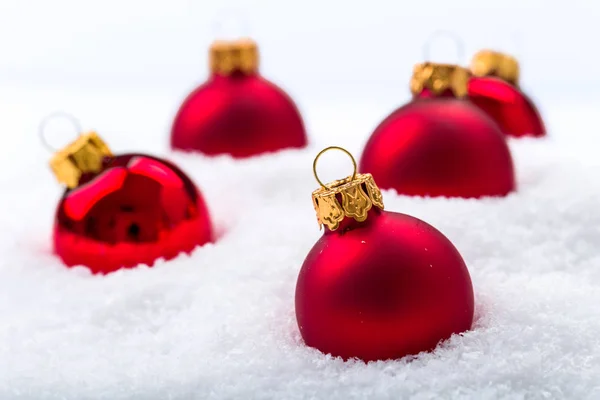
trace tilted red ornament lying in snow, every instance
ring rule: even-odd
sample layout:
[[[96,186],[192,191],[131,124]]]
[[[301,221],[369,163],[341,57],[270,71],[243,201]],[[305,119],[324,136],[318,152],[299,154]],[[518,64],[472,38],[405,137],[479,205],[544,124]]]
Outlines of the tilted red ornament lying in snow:
[[[52,158],[51,165],[59,181],[68,186],[57,207],[53,236],[55,252],[67,266],[85,265],[94,273],[108,273],[121,268],[133,267],[142,264],[152,265],[157,258],[171,259],[182,252],[190,252],[196,247],[212,240],[212,227],[208,211],[202,196],[192,181],[178,168],[170,162],[151,156],[140,154],[113,155],[106,145],[95,133],[91,132],[83,135]]]
[[[326,231],[308,253],[298,277],[295,299],[296,315],[299,328],[306,345],[317,348],[321,352],[346,359],[357,358],[367,361],[393,359],[433,349],[441,341],[471,328],[474,309],[473,288],[468,270],[459,252],[445,236],[429,224],[408,215],[384,211],[381,193],[371,174],[355,174],[344,179],[330,183],[313,192],[313,201],[319,223]]]
[[[539,137],[547,135],[544,124],[535,104],[521,90],[518,85],[519,77],[519,65],[517,60],[510,55],[488,50],[483,50],[476,54],[472,60],[471,69],[473,76],[469,81],[468,89],[469,99],[495,120],[505,134],[516,137],[529,136]]]
[[[466,69],[453,65],[426,63],[416,65],[411,82],[411,90],[414,96],[412,101],[396,110],[377,127],[366,144],[360,162],[360,171],[371,173],[383,189],[395,189],[398,193],[408,195],[462,197],[503,196],[515,190],[515,177],[512,159],[506,140],[496,123],[465,98],[469,74]]]
[[[210,48],[211,77],[187,97],[181,106],[173,123],[171,134],[171,148],[189,151],[197,151],[208,155],[229,154],[235,157],[247,157],[288,148],[300,148],[306,146],[307,138],[302,120],[297,108],[289,96],[278,87],[261,76],[258,71],[258,51],[256,43],[250,40],[217,41]]]

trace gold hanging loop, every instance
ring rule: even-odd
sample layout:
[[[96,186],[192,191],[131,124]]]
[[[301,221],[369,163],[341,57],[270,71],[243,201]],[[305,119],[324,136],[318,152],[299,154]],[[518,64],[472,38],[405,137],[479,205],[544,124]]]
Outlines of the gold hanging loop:
[[[455,46],[457,60],[456,64],[461,64],[466,61],[465,48],[464,43],[462,39],[459,35],[454,32],[445,30],[439,30],[432,33],[424,42],[422,46],[423,56],[424,62],[431,61],[431,47],[433,43],[442,38],[447,38],[453,41]]]
[[[340,150],[346,154],[350,157],[353,164],[353,173],[350,181],[354,181],[356,179],[357,171],[357,164],[355,159],[351,153],[347,150],[341,147],[337,146],[330,146],[320,151],[315,158],[313,164],[313,170],[314,176],[317,181],[320,185],[322,187],[326,189],[329,188],[319,179],[318,174],[316,169],[318,160],[322,155],[328,151],[333,150]]]
[[[361,174],[357,172],[357,163],[351,153],[345,149],[337,146],[331,146],[324,149],[317,154],[313,163],[313,174],[321,187],[312,193],[312,200],[320,228],[324,225],[331,231],[336,231],[344,218],[352,218],[361,223],[367,219],[369,210],[374,206],[383,211],[384,207],[381,193],[370,173]],[[339,150],[345,153],[351,158],[354,169],[351,176],[325,184],[319,179],[316,168],[319,157],[329,150]]]

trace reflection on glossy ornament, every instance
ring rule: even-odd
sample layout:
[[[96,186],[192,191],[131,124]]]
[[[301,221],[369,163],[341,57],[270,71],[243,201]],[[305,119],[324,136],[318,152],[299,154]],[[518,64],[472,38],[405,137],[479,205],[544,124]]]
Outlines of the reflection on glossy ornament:
[[[235,157],[247,157],[288,148],[300,148],[306,146],[307,138],[302,120],[297,108],[289,96],[278,87],[261,76],[258,71],[258,49],[256,43],[250,40],[217,41],[211,46],[210,55],[211,76],[208,81],[191,93],[183,103],[178,112],[172,127],[171,136],[171,148],[187,151],[196,151],[209,155],[229,154]]]
[[[471,66],[473,77],[469,80],[468,89],[469,97],[473,103],[495,120],[505,134],[516,137],[530,136],[539,137],[546,135],[545,127],[537,107],[519,87],[519,65],[517,60],[510,55],[488,50],[482,50],[474,56]]]
[[[412,101],[396,110],[377,127],[365,146],[360,163],[360,171],[371,173],[382,188],[396,190],[399,194],[423,196],[437,196],[475,198],[486,196],[503,196],[515,190],[515,177],[511,154],[503,134],[493,121],[465,98],[467,91],[468,71],[455,65],[426,63],[416,65],[411,83],[411,90],[414,96]]]
[[[471,328],[474,309],[473,288],[468,270],[459,252],[445,236],[429,224],[408,215],[384,211],[381,194],[371,174],[355,174],[344,179],[330,183],[313,192],[313,202],[320,226],[325,226],[325,232],[307,255],[297,281],[295,303],[298,326],[306,344],[328,354],[346,359],[357,358],[365,361],[394,359],[433,349],[442,341]]]
[[[107,273],[123,268],[135,267],[139,264],[152,265],[157,258],[171,259],[183,252],[190,252],[196,247],[212,240],[212,228],[207,208],[201,195],[191,180],[175,165],[165,160],[142,154],[113,155],[101,139],[93,132],[81,136],[73,143],[55,155],[51,165],[59,181],[67,185],[56,211],[53,241],[56,254],[69,266],[85,265],[94,273]]]

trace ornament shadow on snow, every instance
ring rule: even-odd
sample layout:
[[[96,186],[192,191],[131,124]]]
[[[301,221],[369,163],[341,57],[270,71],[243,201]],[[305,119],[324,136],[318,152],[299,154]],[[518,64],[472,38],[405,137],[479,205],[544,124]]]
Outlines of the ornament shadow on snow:
[[[366,361],[394,359],[434,349],[442,340],[470,329],[473,321],[474,301],[472,284],[468,270],[459,252],[443,234],[425,222],[404,214],[384,211],[382,196],[371,174],[357,174],[356,163],[348,151],[335,146],[325,149],[316,156],[313,166],[314,175],[321,187],[313,192],[312,199],[320,228],[325,226],[323,235],[309,252],[299,273],[295,296],[296,317],[300,332],[306,344],[328,354],[346,359],[356,358]],[[316,162],[323,153],[333,149],[342,150],[351,157],[354,165],[353,175],[324,185],[316,174]]]
[[[297,107],[289,96],[281,89],[261,76],[258,71],[259,61],[258,45],[252,40],[247,39],[216,41],[211,45],[209,59],[211,75],[207,81],[195,90],[184,100],[173,122],[171,133],[171,148],[186,151],[197,151],[207,155],[228,154],[237,158],[247,157],[288,148],[301,148],[306,146],[307,138],[303,122]]]
[[[138,153],[114,155],[104,141],[94,132],[82,133],[78,124],[74,124],[78,137],[64,148],[55,152],[50,162],[51,168],[59,182],[65,185],[66,189],[57,207],[53,232],[54,251],[67,266],[85,265],[94,273],[108,273],[123,268],[130,268],[141,264],[152,265],[159,258],[172,259],[182,252],[191,252],[195,247],[213,241],[213,229],[208,210],[201,194],[190,178],[171,162],[152,156]],[[44,143],[49,148],[44,134],[46,118],[39,129]]]

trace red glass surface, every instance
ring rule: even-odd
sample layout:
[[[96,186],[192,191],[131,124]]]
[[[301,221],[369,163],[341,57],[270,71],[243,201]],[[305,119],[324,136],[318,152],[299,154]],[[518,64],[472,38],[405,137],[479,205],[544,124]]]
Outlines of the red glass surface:
[[[493,77],[472,77],[469,82],[468,90],[471,101],[495,120],[505,134],[516,137],[529,136],[539,137],[547,135],[544,124],[536,107],[530,99],[518,88],[500,79]]]
[[[212,241],[212,227],[208,211],[202,197],[190,179],[172,163],[149,156],[138,154],[127,154],[106,159],[104,169],[98,175],[83,176],[77,188],[66,190],[57,207],[54,230],[54,246],[56,254],[69,266],[85,265],[94,273],[108,273],[123,267],[133,267],[139,264],[152,265],[157,258],[171,259],[181,252],[189,252],[197,246]]]
[[[190,94],[181,107],[175,119],[171,134],[171,148],[189,151],[198,151],[208,155],[229,154],[238,158],[247,157],[288,148],[298,148],[306,146],[307,138],[302,120],[297,108],[289,96],[279,88],[259,75],[246,75],[238,73],[229,76],[214,75],[204,84]]]
[[[423,221],[403,214],[371,209],[367,221],[360,223],[348,218],[335,232],[327,230],[307,255],[299,275],[296,290],[296,315],[301,334],[306,344],[328,354],[346,359],[355,357],[365,361],[393,359],[433,349],[441,341],[471,328],[474,309],[473,288],[468,270],[459,252],[443,234]]]
[[[456,98],[456,96],[452,90],[451,89],[447,89],[443,91],[440,93],[436,93],[427,88],[423,88],[420,93],[416,94],[414,97],[419,99],[423,99],[440,98],[438,97],[447,98]]]
[[[407,195],[461,197],[503,196],[514,190],[516,186],[512,158],[504,136],[497,125],[487,116],[467,100],[445,97],[431,98],[418,98],[395,111],[377,127],[364,148],[359,167],[361,172],[371,173],[379,186],[385,189],[395,189],[398,193]]]

